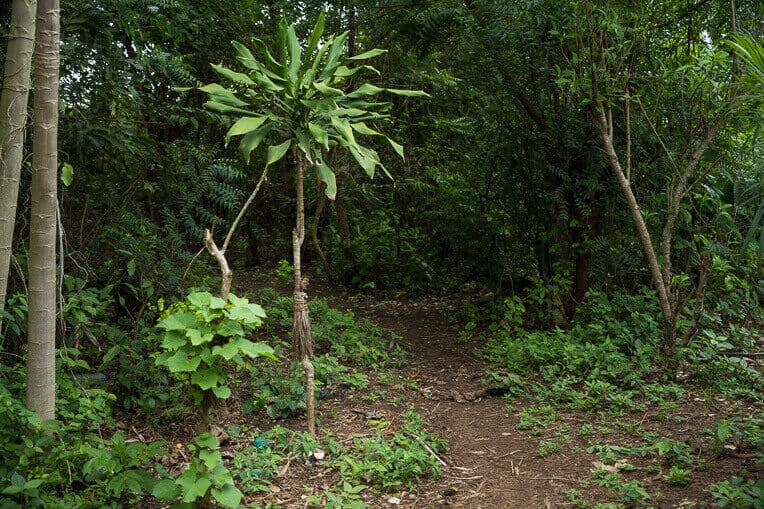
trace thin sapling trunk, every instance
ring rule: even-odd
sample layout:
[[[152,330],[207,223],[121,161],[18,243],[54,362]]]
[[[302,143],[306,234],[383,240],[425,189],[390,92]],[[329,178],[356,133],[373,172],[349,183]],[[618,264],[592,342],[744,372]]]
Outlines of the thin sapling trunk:
[[[308,432],[315,437],[314,377],[314,368],[311,360],[313,355],[313,341],[310,326],[307,289],[307,280],[303,280],[301,273],[301,249],[305,236],[304,183],[306,161],[297,148],[293,147],[293,158],[297,165],[296,186],[297,205],[296,224],[292,234],[293,246],[294,292],[293,341],[296,357],[303,367],[306,374],[306,398]]]
[[[334,282],[334,279],[329,262],[321,246],[318,234],[318,230],[322,215],[326,205],[327,199],[325,192],[319,192],[318,202],[316,208],[313,222],[311,226],[311,239],[315,250],[320,260],[326,274],[327,278],[330,282]]]

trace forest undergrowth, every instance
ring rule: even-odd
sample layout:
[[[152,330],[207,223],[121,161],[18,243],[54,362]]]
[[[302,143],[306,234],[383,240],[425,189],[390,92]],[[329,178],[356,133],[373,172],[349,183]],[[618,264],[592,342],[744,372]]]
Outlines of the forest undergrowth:
[[[291,507],[686,508],[722,507],[763,509],[764,216],[764,3],[752,0],[640,2],[461,0],[347,2],[331,0],[14,0],[0,2],[0,339],[0,509],[35,507]]]
[[[761,507],[763,484],[759,477],[764,460],[760,330],[722,319],[709,321],[709,327],[680,354],[684,360],[676,377],[660,364],[658,315],[648,290],[635,295],[589,293],[580,315],[567,327],[539,328],[535,322],[545,319],[533,294],[500,299],[480,294],[409,302],[333,292],[310,302],[320,433],[314,438],[305,432],[302,420],[306,398],[302,374],[290,356],[291,299],[256,278],[258,290],[243,293],[240,301],[261,310],[247,341],[273,353],[245,361],[246,355],[223,351],[219,382],[187,375],[188,371],[167,369],[168,319],[196,303],[198,314],[215,312],[215,299],[195,297],[169,306],[160,299],[130,328],[107,325],[111,305],[104,291],[81,288],[68,302],[74,322],[67,347],[58,353],[58,419],[43,423],[23,405],[24,367],[6,356],[0,378],[2,507],[110,507],[134,506],[359,507],[456,505],[465,507],[522,506],[523,491],[496,498],[508,484],[502,474],[547,481],[539,507],[548,502],[582,507],[682,506]],[[199,410],[205,389],[221,396],[214,404],[211,433],[198,433]],[[499,429],[489,447],[465,450],[461,444],[470,434]],[[489,408],[501,411],[489,423],[458,420]],[[441,406],[449,410],[444,421],[432,416]],[[439,334],[434,343],[424,341],[433,331]],[[466,365],[479,370],[461,377]],[[233,344],[236,330],[223,333]],[[24,313],[19,305],[9,313]]]

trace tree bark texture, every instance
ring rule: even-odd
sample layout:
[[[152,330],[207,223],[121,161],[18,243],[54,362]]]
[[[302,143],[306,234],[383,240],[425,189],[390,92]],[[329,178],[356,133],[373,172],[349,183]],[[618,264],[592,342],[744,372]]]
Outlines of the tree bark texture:
[[[195,434],[198,436],[210,431],[210,410],[215,407],[216,403],[219,401],[212,392],[210,389],[203,391],[198,414],[199,418],[195,427]]]
[[[35,31],[36,0],[14,0],[12,6],[9,38],[5,62],[2,92],[0,96],[0,310],[4,309],[7,290],[18,196],[20,176],[23,160],[23,149],[30,83],[32,59],[34,49]]]
[[[37,16],[34,75],[35,90],[34,99],[34,123],[33,162],[29,262],[29,295],[27,405],[43,419],[53,419],[55,414],[55,345],[56,323],[56,265],[57,155],[60,11],[59,0],[39,0],[37,7]]]

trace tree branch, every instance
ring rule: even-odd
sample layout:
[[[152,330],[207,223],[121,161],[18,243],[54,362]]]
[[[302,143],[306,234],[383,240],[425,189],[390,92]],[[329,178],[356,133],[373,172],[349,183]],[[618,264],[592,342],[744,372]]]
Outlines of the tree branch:
[[[217,261],[220,267],[222,279],[221,286],[220,297],[227,301],[232,282],[232,278],[233,274],[225,257],[223,251],[219,250],[212,237],[212,233],[209,229],[205,229],[204,236],[204,243],[208,251]]]
[[[224,241],[221,251],[224,255],[227,249],[233,234],[239,222],[259,191],[262,184],[267,177],[268,168],[266,167],[263,171],[255,188],[241,209],[234,221]]]

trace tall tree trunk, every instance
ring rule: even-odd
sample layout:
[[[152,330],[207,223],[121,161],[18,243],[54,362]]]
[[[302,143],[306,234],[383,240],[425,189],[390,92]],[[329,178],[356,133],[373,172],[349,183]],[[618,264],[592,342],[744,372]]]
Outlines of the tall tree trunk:
[[[309,310],[307,304],[308,298],[307,291],[307,280],[302,279],[301,270],[301,249],[305,236],[304,183],[306,161],[303,155],[293,146],[293,159],[297,166],[296,185],[297,210],[296,219],[296,226],[293,233],[294,301],[293,326],[293,343],[297,359],[301,362],[306,374],[306,390],[307,422],[308,432],[315,437],[314,377],[314,369],[311,359],[313,355],[313,341],[310,326]]]
[[[34,103],[34,122],[33,161],[29,263],[29,308],[27,382],[27,405],[43,419],[53,419],[55,414],[55,346],[56,320],[56,270],[57,152],[58,111],[60,13],[59,0],[38,0],[37,15],[34,79],[35,86]]]
[[[20,177],[23,156],[24,129],[26,124],[32,57],[34,48],[35,28],[36,0],[14,0],[12,6],[9,38],[5,62],[2,92],[0,96],[0,310],[4,309],[7,291]]]

